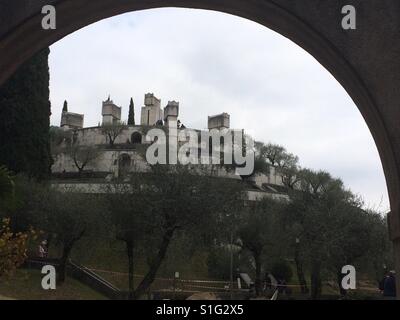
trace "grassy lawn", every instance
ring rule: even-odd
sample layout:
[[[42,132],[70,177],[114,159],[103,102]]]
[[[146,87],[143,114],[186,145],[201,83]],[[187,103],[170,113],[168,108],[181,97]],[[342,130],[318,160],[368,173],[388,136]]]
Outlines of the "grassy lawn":
[[[123,242],[100,239],[93,240],[83,239],[74,249],[71,258],[76,262],[91,269],[118,288],[124,291],[128,290],[128,266],[125,246]],[[39,271],[32,271],[20,270],[15,279],[5,283],[0,283],[0,296],[21,299],[76,299],[104,299],[102,296],[73,279],[67,279],[66,283],[54,292],[41,290],[41,275]],[[208,255],[206,250],[199,250],[189,256],[185,252],[179,243],[173,243],[155,278],[174,278],[175,271],[179,271],[181,279],[200,280],[221,280],[209,277],[207,262]],[[376,288],[376,284],[370,281],[362,281],[360,276],[357,290],[349,293],[348,299],[381,299],[380,295]],[[136,276],[134,280],[135,287],[139,284],[148,269],[147,261],[141,252],[137,252],[135,258],[134,274],[143,276]],[[295,299],[309,299],[309,295],[301,295],[294,262],[291,263],[293,276],[289,284],[292,285],[292,295],[288,296],[284,295],[280,298]],[[324,299],[340,299],[339,292],[335,281],[324,281],[322,293]],[[173,281],[157,279],[151,286],[151,290],[173,288]],[[60,256],[60,248],[52,247],[49,255],[54,258]],[[306,273],[307,282],[310,289],[310,275]]]
[[[105,297],[77,281],[67,277],[65,284],[59,287],[55,290],[51,290],[47,291],[42,289],[41,284],[42,276],[39,270],[19,270],[13,278],[0,280],[0,299],[4,298],[8,298],[22,300],[105,300]]]

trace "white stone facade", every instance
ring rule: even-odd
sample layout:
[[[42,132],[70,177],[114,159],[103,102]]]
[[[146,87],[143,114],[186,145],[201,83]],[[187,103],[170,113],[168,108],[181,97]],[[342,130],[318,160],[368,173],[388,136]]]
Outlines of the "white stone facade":
[[[146,106],[142,107],[141,114],[141,125],[146,126],[151,126],[156,125],[158,121],[162,121],[163,119],[163,112],[161,108],[161,100],[155,97],[154,94],[146,94],[145,97],[145,105]]]
[[[112,101],[109,96],[108,100],[104,101],[102,107],[103,125],[111,125],[115,123],[117,123],[121,121],[121,112],[122,108],[115,105],[113,101]]]
[[[65,111],[62,112],[61,122],[60,127],[66,129],[82,129],[84,125],[84,115],[75,113],[72,113]]]
[[[153,128],[167,129],[167,125],[172,123],[176,126],[179,115],[179,103],[171,100],[163,111],[161,107],[161,101],[152,94],[145,94],[145,105],[142,109],[142,125],[136,126],[122,126],[123,130],[118,135],[112,145],[105,132],[105,125],[116,124],[120,123],[121,117],[121,108],[115,105],[110,98],[103,103],[102,113],[103,117],[103,126],[86,128],[70,127],[63,128],[67,137],[53,151],[54,163],[52,167],[52,172],[54,176],[59,178],[58,184],[68,186],[70,182],[62,181],[75,176],[79,178],[72,185],[81,184],[82,188],[89,190],[93,186],[98,190],[100,182],[80,182],[81,176],[71,151],[75,148],[96,148],[96,156],[88,162],[83,171],[90,178],[95,177],[103,180],[100,184],[105,183],[115,178],[128,177],[130,172],[144,172],[148,170],[149,166],[145,156],[146,148],[152,143],[147,139],[147,131]],[[266,196],[272,196],[278,199],[289,198],[278,188],[274,189],[270,186],[283,186],[282,178],[272,166],[269,175],[257,174],[251,177],[252,186],[248,192],[248,200],[253,201],[258,201]],[[230,115],[225,113],[207,118],[210,131],[214,129],[227,129],[230,125]],[[235,170],[217,166],[216,176],[235,179],[242,179],[235,175]],[[213,159],[209,154],[208,138],[206,145],[202,140],[198,155],[200,165],[206,162],[201,150],[205,150],[209,161]],[[177,135],[188,128],[175,130]],[[196,130],[198,135],[210,132]],[[179,141],[178,148],[187,142]],[[220,153],[217,153],[217,160],[220,161]]]

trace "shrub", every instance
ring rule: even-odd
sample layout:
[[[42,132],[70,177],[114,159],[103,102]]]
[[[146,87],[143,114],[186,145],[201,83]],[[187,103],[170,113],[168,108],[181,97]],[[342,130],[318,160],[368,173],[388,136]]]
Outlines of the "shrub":
[[[211,250],[210,254],[209,254],[207,263],[208,269],[208,274],[210,278],[225,280],[230,280],[230,271],[231,273],[230,266],[231,262],[230,261],[231,254],[228,248],[220,247]],[[237,252],[234,252],[234,257],[233,261],[234,263],[233,267],[234,277],[238,266],[238,256]]]
[[[278,279],[284,280],[287,282],[289,282],[292,278],[293,274],[292,270],[290,266],[287,262],[283,261],[279,261],[275,263],[274,263],[271,269],[271,273]]]

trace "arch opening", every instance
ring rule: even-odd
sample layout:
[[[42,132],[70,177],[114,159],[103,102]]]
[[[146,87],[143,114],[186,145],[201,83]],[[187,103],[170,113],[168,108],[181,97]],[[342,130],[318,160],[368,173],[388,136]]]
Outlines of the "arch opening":
[[[118,176],[119,178],[124,177],[128,174],[131,168],[132,161],[130,156],[129,155],[124,153],[125,154],[121,154],[118,159]]]
[[[131,137],[131,143],[134,144],[141,144],[142,142],[142,135],[138,132],[134,132]]]
[[[37,27],[41,25],[42,16],[39,4],[33,10],[33,14],[27,19],[23,21],[1,40],[1,45],[4,56],[0,63],[0,83],[4,82],[17,68],[21,64],[35,53],[73,32],[98,21],[124,13],[148,9],[172,7],[212,10],[234,15],[256,22],[290,39],[309,53],[315,58],[333,75],[349,94],[361,112],[372,134],[378,148],[387,180],[389,195],[392,205],[392,210],[397,212],[400,207],[400,198],[396,195],[400,194],[400,176],[394,153],[394,148],[375,102],[361,77],[340,52],[326,37],[290,11],[290,6],[282,6],[270,1],[248,1],[240,0],[229,2],[202,1],[198,0],[185,1],[181,0],[155,1],[151,3],[144,1],[133,2],[104,0],[82,4],[83,1],[62,1],[54,1],[58,17],[56,30],[43,30]]]
[[[373,136],[379,151],[387,180],[389,195],[394,215],[398,216],[400,205],[400,197],[399,166],[396,158],[394,140],[389,135],[376,101],[367,86],[365,80],[332,43],[323,35],[284,8],[269,1],[234,1],[228,5],[226,3],[210,1],[186,1],[173,0],[169,1],[153,1],[151,5],[141,1],[131,4],[119,2],[99,1],[84,8],[78,16],[73,13],[81,3],[77,0],[74,5],[67,1],[58,1],[57,10],[61,13],[60,28],[55,32],[50,32],[46,34],[40,30],[35,31],[25,41],[21,41],[23,35],[28,30],[34,30],[34,26],[38,23],[41,17],[39,14],[33,16],[18,27],[16,33],[10,34],[1,40],[1,45],[7,52],[3,61],[0,65],[0,83],[4,81],[20,64],[40,49],[85,26],[105,18],[127,12],[169,6],[198,8],[219,11],[239,16],[259,23],[273,30],[295,42],[313,56],[333,75],[349,94],[361,112]],[[394,233],[400,236],[400,225],[392,224]],[[16,52],[23,52],[21,55]]]

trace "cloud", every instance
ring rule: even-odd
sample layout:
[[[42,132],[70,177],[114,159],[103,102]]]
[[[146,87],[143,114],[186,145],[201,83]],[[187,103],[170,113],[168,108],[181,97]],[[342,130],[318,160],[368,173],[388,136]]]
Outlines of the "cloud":
[[[136,109],[136,119],[140,118],[140,108],[143,104],[144,93],[153,92],[166,104],[168,100],[178,100],[181,104],[181,120],[187,127],[206,128],[208,115],[224,112],[230,112],[232,127],[245,129],[253,133],[256,139],[282,144],[291,152],[300,156],[302,166],[326,170],[343,179],[346,185],[363,196],[368,204],[379,205],[383,196],[382,208],[388,209],[388,196],[380,160],[369,130],[353,102],[337,81],[311,56],[295,44],[278,34],[256,23],[226,14],[200,10],[174,9],[158,9],[137,12],[114,17],[89,26],[65,38],[52,46],[50,60],[51,76],[52,124],[58,125],[63,101],[68,99],[70,111],[85,113],[85,126],[97,125],[101,120],[101,102],[110,94],[114,101],[123,107],[123,117],[127,118],[130,97],[134,98]]]

